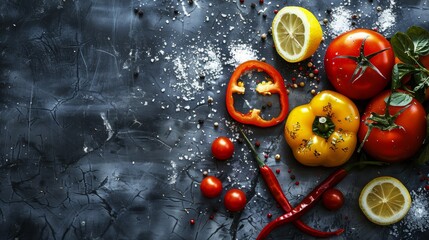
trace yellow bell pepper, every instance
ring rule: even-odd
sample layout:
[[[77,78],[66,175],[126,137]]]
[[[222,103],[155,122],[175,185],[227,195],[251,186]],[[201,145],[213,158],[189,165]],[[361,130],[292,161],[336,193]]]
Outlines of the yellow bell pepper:
[[[357,142],[357,133],[360,122],[360,118],[358,110],[356,106],[350,99],[339,93],[328,90],[324,90],[317,95],[307,104],[296,107],[290,112],[285,125],[284,135],[289,146],[290,146],[297,161],[308,166],[321,166],[332,167],[341,165],[349,160],[354,152]]]

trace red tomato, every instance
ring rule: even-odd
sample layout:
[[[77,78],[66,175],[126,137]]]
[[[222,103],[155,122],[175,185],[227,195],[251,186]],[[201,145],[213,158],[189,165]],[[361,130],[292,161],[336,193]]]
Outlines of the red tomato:
[[[232,189],[228,191],[227,192],[224,197],[224,204],[227,210],[228,209],[230,211],[235,212],[243,210],[246,204],[246,200],[247,202],[246,196],[244,192],[238,189]]]
[[[343,206],[344,202],[344,196],[340,190],[334,188],[330,188],[323,193],[322,198],[322,202],[323,204],[327,209],[332,211],[337,210]]]
[[[232,157],[234,150],[234,145],[229,138],[222,136],[217,138],[213,141],[211,148],[212,153],[215,158],[219,160],[226,160]]]
[[[425,110],[421,103],[413,98],[410,104],[403,107],[393,106],[389,106],[390,115],[394,115],[405,108],[394,121],[394,123],[401,127],[390,130],[384,130],[374,127],[373,128],[363,146],[363,150],[376,159],[387,162],[399,162],[410,158],[417,152],[422,145],[426,135],[426,117]],[[366,123],[367,119],[374,113],[381,114],[385,113],[386,104],[385,100],[389,95],[391,91],[385,91],[378,95],[370,101],[362,117],[358,135],[360,142],[363,141],[368,130],[368,127]]]
[[[387,86],[391,79],[392,71],[395,62],[392,48],[389,41],[382,35],[374,31],[366,29],[354,29],[339,36],[333,40],[327,48],[324,60],[324,64],[328,79],[337,91],[350,98],[355,99],[369,99],[382,91]],[[371,64],[380,71],[378,72],[371,67]],[[362,65],[361,71],[355,72]],[[362,54],[361,49],[363,43],[364,49]]]
[[[222,191],[222,183],[217,177],[213,176],[206,176],[202,181],[200,187],[200,189],[203,195],[208,198],[214,198],[220,196],[220,195]]]

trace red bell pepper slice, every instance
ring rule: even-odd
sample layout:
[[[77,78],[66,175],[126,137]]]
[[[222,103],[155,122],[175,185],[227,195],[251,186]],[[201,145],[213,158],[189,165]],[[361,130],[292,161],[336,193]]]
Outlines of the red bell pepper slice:
[[[231,77],[226,92],[226,104],[227,110],[231,117],[242,124],[248,124],[260,127],[270,127],[278,124],[284,120],[288,113],[288,94],[284,82],[284,80],[280,73],[272,66],[264,62],[254,60],[250,60],[241,64],[236,68]],[[234,94],[245,94],[244,82],[239,81],[241,75],[250,70],[264,71],[271,78],[266,81],[263,81],[257,84],[256,88],[256,92],[263,95],[267,95],[278,94],[281,110],[278,116],[272,118],[267,120],[261,117],[261,110],[255,108],[246,113],[243,113],[236,110],[234,106]]]

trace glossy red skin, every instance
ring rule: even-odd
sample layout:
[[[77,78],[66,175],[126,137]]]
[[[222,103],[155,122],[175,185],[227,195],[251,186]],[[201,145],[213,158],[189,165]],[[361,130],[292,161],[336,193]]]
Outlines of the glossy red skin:
[[[206,176],[202,181],[200,185],[200,189],[203,195],[204,196],[208,198],[214,198],[220,196],[220,195],[222,192],[222,183],[217,177],[213,176]]]
[[[339,36],[333,40],[327,48],[324,60],[324,64],[327,76],[329,80],[336,90],[346,96],[353,99],[368,99],[378,94],[387,86],[391,79],[393,67],[395,63],[395,59],[393,51],[389,41],[382,35],[374,31],[367,29],[354,29]],[[364,53],[366,56],[370,54],[389,47],[389,49],[371,58],[370,62],[378,68],[385,78],[381,76],[375,71],[368,66],[363,76],[353,82],[351,78],[358,63],[350,59],[342,58],[334,58],[338,56],[359,56],[361,43],[367,37],[365,44]]]
[[[224,204],[227,210],[231,211],[232,212],[237,212],[243,210],[245,206],[247,201],[246,196],[244,192],[238,189],[231,189],[225,194],[224,199]]]
[[[377,128],[373,128],[367,140],[363,146],[363,150],[371,156],[376,159],[387,162],[400,162],[411,158],[419,149],[422,145],[426,134],[426,117],[425,110],[421,103],[414,99],[413,99],[409,106],[399,115],[395,121],[397,125],[402,126],[402,128],[398,128],[388,131],[383,131]],[[358,135],[360,142],[362,142],[369,127],[365,123],[366,119],[374,112],[382,115],[385,111],[386,104],[384,99],[390,94],[390,91],[384,91],[370,101],[362,117]],[[404,107],[398,107],[390,106],[389,109],[390,114],[394,115]]]
[[[333,211],[340,209],[344,204],[344,196],[340,190],[333,188],[331,188],[325,191],[322,197],[322,202],[326,209]]]
[[[224,161],[232,157],[232,156],[234,152],[234,145],[229,138],[222,136],[215,139],[212,144],[211,149],[213,155],[216,159]]]

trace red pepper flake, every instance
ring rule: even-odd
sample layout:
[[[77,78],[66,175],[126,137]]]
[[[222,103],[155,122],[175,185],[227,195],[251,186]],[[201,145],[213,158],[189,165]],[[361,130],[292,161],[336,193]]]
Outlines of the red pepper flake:
[[[295,184],[296,185],[298,186],[300,184],[299,181],[296,181]]]
[[[259,147],[260,146],[260,142],[258,141],[255,142],[255,147]]]
[[[266,153],[264,153],[264,158],[267,159],[268,159],[269,155]]]
[[[280,173],[280,169],[277,168],[276,171],[277,175],[278,174]]]
[[[278,10],[276,8],[274,11],[274,14],[277,14],[278,12]]]
[[[268,213],[267,216],[267,218],[272,218],[272,214],[270,213]]]
[[[313,74],[317,74],[315,75],[319,74],[319,69],[314,69],[313,72]]]
[[[190,222],[191,225],[194,225],[195,224],[195,220],[193,219],[191,219]]]
[[[297,78],[296,80],[296,77],[292,77],[291,81],[292,80],[294,82],[296,82]]]

